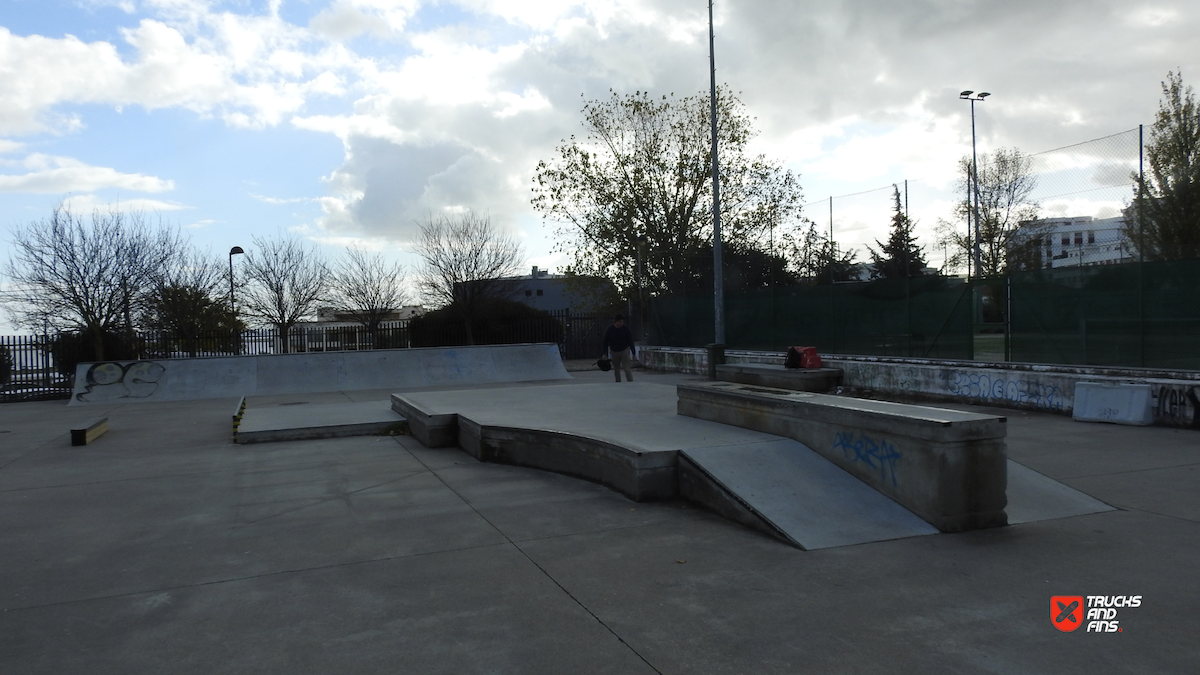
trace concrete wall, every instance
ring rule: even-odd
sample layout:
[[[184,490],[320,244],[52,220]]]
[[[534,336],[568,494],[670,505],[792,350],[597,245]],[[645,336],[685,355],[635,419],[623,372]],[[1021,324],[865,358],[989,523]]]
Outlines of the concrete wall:
[[[71,405],[112,402],[163,401],[314,392],[383,389],[403,390],[423,387],[563,379],[569,379],[556,345],[548,343],[335,352],[86,363],[78,364]]]
[[[1200,372],[1030,364],[996,363],[840,355],[822,355],[823,366],[843,369],[845,385],[887,396],[924,401],[959,402],[1069,414],[1073,411],[1074,384],[1079,381],[1148,384],[1154,392],[1154,425],[1200,428]],[[676,372],[703,374],[707,372],[707,355],[704,349],[645,346],[639,348],[639,360],[648,368]],[[726,352],[726,363],[783,363],[784,353],[730,350]]]

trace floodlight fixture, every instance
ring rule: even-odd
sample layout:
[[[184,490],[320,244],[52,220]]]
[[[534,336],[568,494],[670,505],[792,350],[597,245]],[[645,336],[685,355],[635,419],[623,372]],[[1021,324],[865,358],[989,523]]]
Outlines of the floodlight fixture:
[[[989,92],[982,92],[977,95],[977,98],[981,100],[987,97],[987,96],[991,96]]]
[[[970,96],[970,95],[974,93],[972,90],[965,90],[960,93],[960,98],[966,98]]]

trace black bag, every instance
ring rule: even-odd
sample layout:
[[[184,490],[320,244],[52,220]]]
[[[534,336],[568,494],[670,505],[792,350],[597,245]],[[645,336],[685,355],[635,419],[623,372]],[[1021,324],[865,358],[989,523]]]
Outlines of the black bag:
[[[596,363],[600,370],[606,372],[610,371],[612,368],[612,364],[610,359],[601,357]]]
[[[801,367],[801,352],[795,347],[789,347],[787,351],[784,364],[786,369],[797,369]]]

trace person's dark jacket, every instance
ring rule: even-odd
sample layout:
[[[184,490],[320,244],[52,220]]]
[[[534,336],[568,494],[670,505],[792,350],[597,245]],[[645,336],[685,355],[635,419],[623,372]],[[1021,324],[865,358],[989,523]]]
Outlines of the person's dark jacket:
[[[604,337],[603,350],[621,351],[629,348],[631,357],[636,357],[636,352],[632,333],[628,325],[623,325],[619,327],[615,325],[610,325],[607,329]]]

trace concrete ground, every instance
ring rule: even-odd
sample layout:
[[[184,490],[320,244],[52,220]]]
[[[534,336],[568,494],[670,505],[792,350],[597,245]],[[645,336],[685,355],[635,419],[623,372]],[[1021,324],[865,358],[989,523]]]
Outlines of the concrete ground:
[[[972,408],[1009,416],[1009,455],[1014,460],[1119,508],[1115,511],[953,535],[938,535],[805,552],[678,502],[636,504],[601,486],[535,470],[479,463],[458,450],[427,450],[408,437],[369,437],[235,446],[229,441],[233,399],[75,408],[54,401],[0,405],[0,673],[1077,673],[1190,673],[1200,662],[1196,602],[1200,595],[1200,432],[1081,424],[1061,416]],[[1121,633],[1060,633],[1048,619],[1050,595],[1142,595],[1141,607],[1119,610]],[[111,431],[87,448],[70,447],[67,430],[96,414],[109,415]],[[352,395],[308,395],[315,400],[371,400],[388,392],[359,392]],[[667,384],[684,378],[642,371],[634,377]],[[580,382],[602,382],[612,374],[573,372]]]

